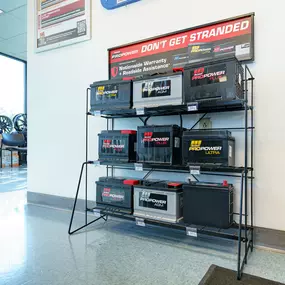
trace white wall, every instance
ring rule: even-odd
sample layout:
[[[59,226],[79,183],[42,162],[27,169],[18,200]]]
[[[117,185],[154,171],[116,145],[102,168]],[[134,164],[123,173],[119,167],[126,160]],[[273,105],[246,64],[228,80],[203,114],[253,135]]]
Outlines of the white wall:
[[[99,0],[93,0],[93,36],[91,41],[39,54],[34,53],[34,1],[28,1],[28,97],[29,127],[29,161],[28,191],[70,197],[74,196],[81,162],[84,160],[84,134],[85,90],[91,82],[107,78],[107,48],[174,31],[250,12],[255,12],[255,44],[256,59],[251,68],[256,78],[255,87],[256,118],[255,161],[255,225],[276,229],[285,230],[285,193],[283,185],[284,161],[285,161],[284,140],[283,112],[285,101],[281,84],[283,80],[285,59],[275,49],[282,48],[285,43],[283,39],[283,15],[284,1],[279,0],[265,1],[241,0],[237,2],[221,1],[217,4],[209,0],[199,2],[191,0],[143,0],[138,3],[112,11],[104,10]],[[105,120],[93,117],[90,130],[93,134],[90,141],[91,159],[97,159],[97,133],[105,127]],[[90,199],[95,195],[94,180],[105,173],[104,167],[91,167],[90,174]],[[123,124],[135,126],[140,124],[138,119],[127,123],[125,119]],[[239,124],[239,114],[232,119],[235,124]],[[214,120],[214,126],[220,125],[220,120]],[[237,161],[242,165],[241,155]],[[177,118],[173,117],[173,123],[178,122]],[[171,121],[165,118],[158,122]],[[224,117],[224,115],[218,115],[218,119]],[[122,120],[116,126],[122,125]],[[272,14],[272,7],[276,8]],[[237,145],[242,143],[238,140]]]

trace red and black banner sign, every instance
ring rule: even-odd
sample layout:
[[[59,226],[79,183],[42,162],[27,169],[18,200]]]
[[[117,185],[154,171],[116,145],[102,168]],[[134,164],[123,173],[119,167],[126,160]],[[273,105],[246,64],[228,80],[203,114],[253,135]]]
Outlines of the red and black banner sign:
[[[109,49],[109,79],[119,79],[125,77],[133,77],[145,74],[151,74],[170,71],[174,68],[183,67],[187,64],[224,56],[236,56],[239,60],[244,61],[253,60],[254,52],[254,27],[254,13],[217,22],[165,35],[135,43]]]

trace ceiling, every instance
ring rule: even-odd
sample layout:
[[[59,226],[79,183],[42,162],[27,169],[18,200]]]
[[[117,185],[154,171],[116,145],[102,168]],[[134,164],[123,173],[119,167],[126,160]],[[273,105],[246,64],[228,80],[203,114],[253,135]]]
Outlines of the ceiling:
[[[0,14],[0,52],[25,60],[27,59],[27,0],[0,0],[0,10],[4,10],[4,13]]]

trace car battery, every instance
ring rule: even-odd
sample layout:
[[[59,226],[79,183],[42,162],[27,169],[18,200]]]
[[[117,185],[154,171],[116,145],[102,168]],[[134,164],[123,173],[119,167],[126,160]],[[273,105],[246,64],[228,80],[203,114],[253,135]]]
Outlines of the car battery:
[[[143,163],[148,163],[168,165],[177,165],[181,164],[181,137],[182,133],[180,127],[176,125],[166,125],[164,126],[142,126],[138,127],[137,138],[137,148],[138,162]]]
[[[225,180],[223,184],[219,184],[198,182],[192,182],[189,184],[183,184],[183,219],[185,223],[190,225],[192,224],[197,225],[214,227],[223,228],[228,228],[232,225],[233,221],[233,195],[234,189],[233,185],[228,184]]]
[[[182,153],[183,165],[187,165],[203,163],[215,164],[225,166],[235,166],[235,139],[231,136],[231,132],[227,131],[206,131],[202,130],[198,131],[192,130],[183,132],[182,145]]]
[[[99,161],[106,161],[129,162],[136,162],[136,150],[137,132],[133,130],[116,130],[114,131],[103,131],[98,135],[99,139],[99,145],[98,143],[99,151]]]
[[[121,209],[131,213],[133,212],[133,186],[139,184],[139,180],[128,179],[124,178],[120,178],[100,177],[96,184],[96,203],[100,206],[117,209]]]
[[[170,222],[175,223],[182,219],[183,192],[182,187],[182,183],[178,182],[170,182],[149,180],[145,180],[139,185],[134,185],[134,216]]]
[[[202,106],[213,106],[217,105],[222,106],[228,104],[229,101],[238,100],[244,100],[244,84],[243,79],[244,73],[243,68],[235,57],[223,57],[204,61],[201,63],[197,63],[189,64],[184,67],[184,104],[193,103],[197,103]]]
[[[132,105],[132,80],[109,80],[107,81],[103,81],[95,82],[90,85],[91,89],[90,111],[103,110],[131,109]]]
[[[180,72],[175,72],[168,74],[152,76],[146,76],[141,79],[137,79],[133,81],[133,107],[136,108],[152,107],[174,105],[182,105],[183,101],[183,74],[180,70]]]

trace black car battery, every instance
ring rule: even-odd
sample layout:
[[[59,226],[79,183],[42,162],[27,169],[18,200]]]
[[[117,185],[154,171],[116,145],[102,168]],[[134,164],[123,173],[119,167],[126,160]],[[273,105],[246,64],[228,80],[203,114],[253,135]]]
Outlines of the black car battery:
[[[235,57],[220,57],[213,59],[204,61],[201,63],[197,63],[189,64],[184,67],[184,104],[193,103],[197,103],[202,106],[213,106],[217,105],[221,106],[226,104],[230,101],[237,100],[244,100],[244,87],[243,76],[244,72],[243,68],[239,62]]]
[[[189,184],[183,184],[183,214],[185,223],[191,225],[191,224],[204,226],[208,226],[222,228],[228,228],[232,225],[233,221],[233,195],[234,189],[233,185],[227,183],[225,180],[224,183],[220,184],[197,182],[192,182]]]
[[[131,213],[133,212],[133,186],[139,184],[139,180],[120,178],[100,177],[96,184],[96,203],[100,206],[104,206],[104,207],[108,206],[108,208],[121,209]]]
[[[99,139],[99,161],[108,161],[129,162],[136,162],[136,150],[137,132],[133,130],[116,130],[114,131],[103,131],[98,135]]]
[[[144,76],[143,78],[134,80],[133,83],[133,107],[135,108],[152,107],[174,105],[182,105],[183,101],[183,71],[170,73],[152,76]]]
[[[183,194],[182,189],[182,183],[178,182],[169,182],[154,180],[147,180],[143,181],[142,180],[140,185],[134,185],[134,214],[135,216],[164,221],[175,223],[182,219]]]
[[[217,131],[195,130],[191,130],[183,132],[182,145],[182,153],[183,165],[200,164],[198,163],[204,164],[204,163],[221,165],[222,166],[235,166],[235,139],[231,135],[231,131]]]
[[[90,111],[103,110],[131,109],[132,105],[132,80],[108,80],[104,81],[95,82],[89,86],[91,87]]]
[[[182,132],[180,127],[176,125],[166,125],[164,126],[142,126],[138,127],[137,138],[137,148],[138,162],[143,163],[148,163],[170,165],[177,165],[181,164],[181,138]]]

